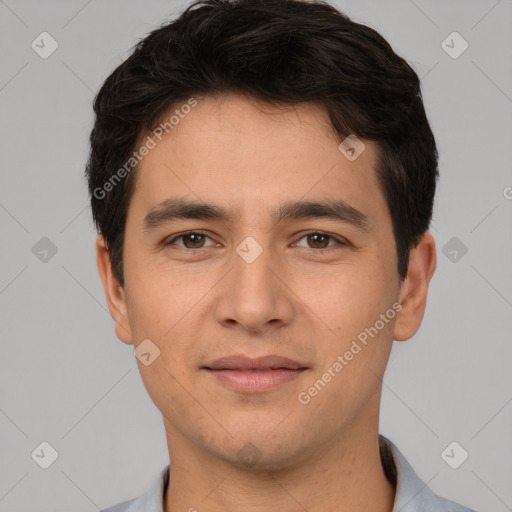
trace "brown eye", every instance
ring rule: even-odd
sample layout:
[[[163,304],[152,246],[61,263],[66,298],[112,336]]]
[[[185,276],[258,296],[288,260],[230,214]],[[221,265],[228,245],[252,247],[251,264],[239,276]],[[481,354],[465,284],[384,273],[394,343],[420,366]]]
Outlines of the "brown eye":
[[[328,247],[329,237],[325,235],[321,234],[309,234],[311,235],[307,235],[308,242],[313,244],[313,248],[324,248]]]
[[[308,248],[315,249],[325,249],[334,245],[346,245],[342,241],[330,235],[320,232],[312,232],[304,235],[300,240],[307,239]],[[334,244],[329,244],[330,240],[334,241]]]
[[[205,239],[209,238],[205,234],[197,232],[188,232],[180,235],[165,243],[165,245],[177,245],[182,247],[186,249],[200,249],[208,246],[204,246]],[[175,241],[182,239],[182,244],[176,244]]]

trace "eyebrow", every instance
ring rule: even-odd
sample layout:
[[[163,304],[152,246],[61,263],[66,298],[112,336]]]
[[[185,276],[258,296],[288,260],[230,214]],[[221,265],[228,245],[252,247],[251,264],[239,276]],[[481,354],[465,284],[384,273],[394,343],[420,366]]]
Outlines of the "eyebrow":
[[[282,223],[287,221],[320,218],[327,218],[350,225],[364,232],[369,232],[369,225],[368,218],[365,214],[351,206],[343,200],[324,199],[319,201],[290,201],[281,205],[275,210],[271,212],[271,218],[276,223]],[[148,232],[153,230],[168,222],[179,219],[214,220],[233,222],[236,216],[236,212],[228,210],[216,204],[193,201],[177,198],[171,198],[158,203],[145,217],[143,223],[143,231]]]

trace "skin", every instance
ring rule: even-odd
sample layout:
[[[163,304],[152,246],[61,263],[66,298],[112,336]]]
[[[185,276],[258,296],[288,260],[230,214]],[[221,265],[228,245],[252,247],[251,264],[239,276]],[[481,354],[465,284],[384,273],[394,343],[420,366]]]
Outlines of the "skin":
[[[165,498],[165,511],[318,511],[322,510],[388,512],[393,508],[395,490],[383,473],[378,450],[378,425],[382,380],[393,341],[407,340],[418,330],[424,314],[429,283],[436,266],[435,240],[428,231],[411,253],[407,278],[400,282],[390,213],[375,175],[376,143],[363,139],[365,151],[352,162],[340,152],[326,112],[319,104],[306,103],[280,110],[234,94],[224,97],[206,96],[141,162],[127,217],[124,257],[125,289],[116,281],[102,236],[96,242],[98,266],[118,338],[137,347],[147,337],[160,349],[160,355],[149,367],[136,360],[146,389],[163,416],[171,464],[170,483]],[[248,395],[226,387],[201,368],[219,357],[240,353],[252,357],[274,353],[297,360],[309,368],[296,379],[267,392]],[[367,216],[369,229],[366,233],[345,222],[325,218],[272,222],[269,212],[286,201],[342,199]],[[160,202],[172,196],[215,203],[236,212],[233,222],[186,219],[172,221],[145,233],[142,222],[146,214]],[[309,389],[365,329],[371,326],[397,301],[403,308],[306,406],[297,400],[298,393]],[[256,260],[249,264],[235,252],[238,245],[250,235],[264,250]],[[259,460],[245,465],[236,454],[249,442],[258,449]],[[303,232],[320,231],[347,243],[339,246],[335,238],[317,241]],[[202,230],[204,239],[172,239],[189,230]]]

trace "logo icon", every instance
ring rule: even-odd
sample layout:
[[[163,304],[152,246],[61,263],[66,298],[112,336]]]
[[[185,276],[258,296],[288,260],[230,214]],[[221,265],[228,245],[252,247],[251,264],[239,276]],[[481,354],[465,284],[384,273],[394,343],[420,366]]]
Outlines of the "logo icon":
[[[453,237],[443,246],[442,251],[448,259],[454,263],[458,263],[464,256],[468,252],[468,248],[458,237]]]
[[[246,465],[253,465],[261,459],[262,455],[261,451],[252,443],[246,443],[239,451],[238,449],[237,455],[238,459]]]
[[[364,143],[357,138],[357,136],[350,134],[342,141],[338,147],[339,151],[350,161],[354,161],[364,152],[365,148]]]
[[[457,469],[468,459],[469,455],[467,451],[456,441],[452,441],[441,453],[441,458],[453,469]]]
[[[58,249],[56,245],[47,237],[42,237],[32,248],[32,253],[43,263],[47,263],[56,254]]]
[[[44,441],[37,446],[31,454],[32,459],[43,469],[47,469],[56,461],[58,457],[58,453],[48,442]]]
[[[44,31],[36,37],[31,43],[31,47],[42,59],[46,59],[52,55],[57,49],[59,44],[48,32]]]
[[[148,366],[152,364],[160,355],[160,349],[149,339],[145,339],[140,343],[134,351],[135,356],[143,365]]]
[[[237,246],[236,251],[247,263],[251,263],[255,261],[262,253],[263,249],[254,238],[249,236],[247,237]]]
[[[468,42],[457,32],[455,31],[451,33],[442,41],[441,46],[444,51],[453,59],[457,59],[465,52],[469,45]]]

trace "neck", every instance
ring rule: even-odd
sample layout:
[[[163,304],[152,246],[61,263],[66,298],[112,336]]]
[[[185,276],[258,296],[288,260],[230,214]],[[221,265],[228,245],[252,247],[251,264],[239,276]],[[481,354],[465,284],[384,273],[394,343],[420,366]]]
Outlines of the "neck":
[[[380,457],[377,427],[369,429],[346,429],[329,442],[315,448],[314,454],[308,453],[300,460],[294,459],[293,464],[277,469],[241,468],[201,450],[166,424],[171,457],[169,484],[164,498],[165,512],[193,511],[202,512],[233,512],[243,510],[249,512],[269,512],[287,510],[305,510],[312,512],[331,510],[342,512],[392,512],[396,488],[385,476]]]

